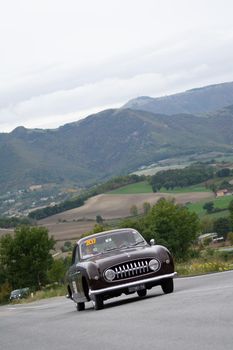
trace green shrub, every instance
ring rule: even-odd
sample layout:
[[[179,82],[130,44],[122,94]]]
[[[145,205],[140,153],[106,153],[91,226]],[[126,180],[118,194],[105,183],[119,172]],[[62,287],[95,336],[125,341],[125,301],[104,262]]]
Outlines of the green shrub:
[[[1,304],[9,300],[9,296],[12,288],[11,287],[9,283],[7,282],[6,282],[1,285],[0,286],[0,304]]]
[[[233,245],[233,232],[229,232],[227,236],[227,240],[229,240],[230,244]]]

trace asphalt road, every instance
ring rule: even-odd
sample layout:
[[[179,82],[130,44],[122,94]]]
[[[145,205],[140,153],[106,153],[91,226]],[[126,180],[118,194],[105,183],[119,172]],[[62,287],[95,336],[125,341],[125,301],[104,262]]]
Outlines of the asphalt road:
[[[85,311],[77,312],[74,303],[64,298],[55,298],[24,305],[9,305],[0,307],[0,350],[46,350],[75,349],[79,350],[94,349],[101,350],[122,349],[153,349],[166,350],[170,349],[189,350],[233,350],[233,271],[220,273],[190,278],[179,278],[175,280],[175,293],[168,295],[162,294],[160,287],[156,287],[149,292],[146,298],[140,299],[135,295],[127,296],[107,301],[104,310],[94,311],[92,303],[88,303]]]

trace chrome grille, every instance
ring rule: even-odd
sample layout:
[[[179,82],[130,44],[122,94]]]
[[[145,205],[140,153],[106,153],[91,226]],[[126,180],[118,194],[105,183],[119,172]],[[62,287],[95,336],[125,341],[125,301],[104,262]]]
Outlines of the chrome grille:
[[[115,275],[114,281],[128,278],[145,274],[152,272],[149,267],[149,261],[152,259],[142,259],[140,260],[136,260],[127,262],[111,267],[111,269],[115,271],[116,277]]]

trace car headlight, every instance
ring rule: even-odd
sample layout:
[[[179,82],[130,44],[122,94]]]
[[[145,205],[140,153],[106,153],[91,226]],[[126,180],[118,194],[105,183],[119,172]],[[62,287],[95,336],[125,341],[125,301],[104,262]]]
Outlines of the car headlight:
[[[156,259],[152,259],[151,261],[150,259],[149,266],[152,271],[157,271],[159,269],[160,265],[159,261]]]
[[[105,276],[108,281],[112,281],[115,277],[115,272],[111,269],[109,269],[105,271]]]

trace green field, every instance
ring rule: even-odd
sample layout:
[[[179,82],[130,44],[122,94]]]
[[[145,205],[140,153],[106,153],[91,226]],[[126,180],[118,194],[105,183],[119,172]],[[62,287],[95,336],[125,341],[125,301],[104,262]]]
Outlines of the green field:
[[[233,196],[224,196],[226,197],[221,197],[211,200],[206,200],[195,203],[192,203],[188,205],[187,206],[189,210],[194,212],[198,215],[202,217],[206,215],[207,215],[206,210],[203,209],[203,205],[207,202],[211,202],[210,201],[214,203],[214,207],[217,208],[222,209],[226,209],[226,210],[211,214],[208,214],[208,216],[215,218],[226,216],[229,214],[228,209],[227,209],[232,199],[233,201]]]
[[[148,193],[153,193],[152,187],[151,186],[148,182],[144,181],[128,185],[117,189],[110,192],[112,194],[129,194]],[[164,193],[171,193],[171,194],[175,193],[179,193],[200,192],[211,192],[211,191],[207,189],[204,185],[201,184],[190,186],[189,187],[179,188],[175,188],[172,190],[166,190],[165,188],[161,188],[159,192]]]
[[[112,191],[108,193],[115,194],[132,194],[149,193],[153,193],[153,191],[151,185],[147,183],[149,182],[143,181],[144,182],[140,182],[128,185]]]
[[[200,217],[208,216],[212,218],[225,217],[229,215],[228,207],[231,200],[233,200],[233,196],[223,196],[225,197],[214,198],[216,199],[204,200],[199,202],[193,203],[188,204],[187,207],[190,211],[194,212]],[[148,182],[144,181],[125,186],[108,193],[115,194],[127,194],[154,193],[151,186]],[[191,186],[182,188],[176,188],[172,190],[167,190],[163,188],[160,191],[160,193],[170,193],[172,194],[196,192],[211,192],[210,190],[206,189],[204,185],[199,184]],[[214,208],[223,209],[220,211],[215,213],[209,214],[203,208],[204,203],[211,201],[214,203]]]

